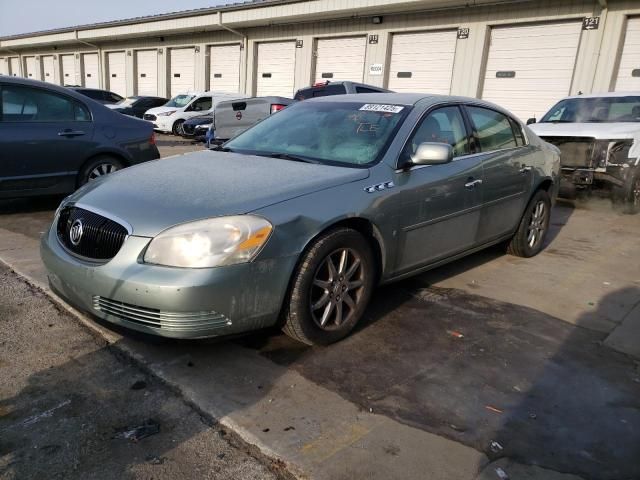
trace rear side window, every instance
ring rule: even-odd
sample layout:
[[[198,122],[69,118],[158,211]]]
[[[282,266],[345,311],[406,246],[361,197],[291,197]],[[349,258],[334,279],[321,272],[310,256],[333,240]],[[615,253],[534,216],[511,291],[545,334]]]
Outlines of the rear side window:
[[[105,100],[104,94],[102,91],[92,90],[78,90],[78,92],[92,99],[96,100],[101,101]]]
[[[361,93],[382,93],[378,90],[377,90],[365,87],[356,86],[355,91],[356,89],[356,93],[360,94]]]
[[[122,100],[123,98],[121,96],[111,92],[105,92],[105,94],[106,100],[112,102],[116,103]]]
[[[90,113],[82,104],[70,98],[48,91],[28,87],[14,86],[4,86],[2,90],[2,121],[7,122],[58,122],[91,121]]]
[[[480,147],[483,152],[514,148],[518,146],[511,123],[510,119],[501,113],[487,108],[467,106],[467,110],[476,129]]]
[[[516,140],[518,146],[522,146],[526,145],[526,141],[521,127],[519,123],[514,120],[515,119],[510,118],[511,123],[512,127]]]

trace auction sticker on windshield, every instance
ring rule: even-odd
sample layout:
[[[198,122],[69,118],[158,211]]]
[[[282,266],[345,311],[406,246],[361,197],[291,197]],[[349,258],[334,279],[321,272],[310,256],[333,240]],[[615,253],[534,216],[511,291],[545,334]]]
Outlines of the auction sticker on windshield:
[[[365,111],[379,112],[392,113],[397,113],[401,112],[404,108],[403,106],[379,104],[365,104],[358,110]]]

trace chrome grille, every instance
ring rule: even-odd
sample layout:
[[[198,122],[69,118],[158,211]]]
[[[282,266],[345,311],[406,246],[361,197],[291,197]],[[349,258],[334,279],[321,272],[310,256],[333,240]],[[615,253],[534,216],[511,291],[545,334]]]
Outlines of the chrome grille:
[[[157,119],[156,115],[150,114],[144,114],[143,117],[144,120],[153,121],[155,121]]]
[[[69,250],[73,253],[86,258],[99,261],[108,261],[118,253],[128,234],[128,230],[117,222],[85,209],[73,207],[67,207],[60,212],[56,228],[59,241]],[[72,227],[79,222],[81,226],[81,233],[75,244],[72,238]]]
[[[231,325],[231,321],[223,315],[214,311],[186,312],[174,312],[138,306],[98,296],[93,296],[93,309],[117,317],[125,321],[148,327],[177,332],[195,332],[224,327]]]

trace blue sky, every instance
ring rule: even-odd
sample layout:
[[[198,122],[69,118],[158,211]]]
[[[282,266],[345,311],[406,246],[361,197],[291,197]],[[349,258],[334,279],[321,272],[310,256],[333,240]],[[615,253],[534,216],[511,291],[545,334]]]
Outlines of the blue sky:
[[[199,8],[239,2],[240,0],[95,0],[17,0],[0,0],[0,36],[4,36],[92,23]]]

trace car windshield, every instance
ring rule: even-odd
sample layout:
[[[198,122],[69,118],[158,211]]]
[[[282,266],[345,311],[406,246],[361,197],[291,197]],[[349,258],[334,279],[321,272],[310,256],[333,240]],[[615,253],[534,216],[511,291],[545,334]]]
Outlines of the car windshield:
[[[189,103],[194,97],[194,95],[177,95],[167,102],[164,106],[169,107],[175,107],[180,108],[184,107],[189,104]]]
[[[640,122],[640,96],[623,96],[619,97],[581,98],[574,98],[562,100],[557,104],[542,118],[541,122],[548,123],[587,123],[591,122],[600,123],[631,122]]]
[[[127,107],[132,106],[135,102],[139,100],[138,98],[134,97],[127,97],[129,98],[124,98],[115,104],[121,107]]]
[[[225,150],[268,156],[278,156],[292,160],[299,159],[322,163],[349,166],[365,166],[379,161],[411,107],[406,106],[375,104],[365,104],[361,102],[300,102],[272,115],[224,145]]]

